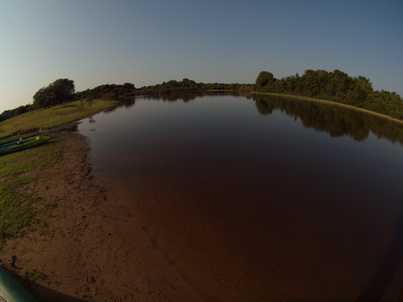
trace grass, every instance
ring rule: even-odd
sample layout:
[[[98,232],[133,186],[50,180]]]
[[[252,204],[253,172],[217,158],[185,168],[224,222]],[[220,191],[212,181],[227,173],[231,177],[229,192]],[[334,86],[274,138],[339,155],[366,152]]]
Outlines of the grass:
[[[51,165],[57,161],[59,157],[59,153],[53,153],[55,148],[45,148],[49,146],[43,146],[39,148],[39,147],[19,152],[14,153],[0,157],[0,176],[2,179],[6,177],[22,174],[32,171],[39,168],[44,167]],[[53,140],[48,143],[53,144],[57,143],[57,140]]]
[[[15,189],[23,183],[17,180],[13,180],[6,183],[0,183],[0,195],[1,193],[0,202],[0,242],[6,239],[22,235],[27,226],[32,222],[35,212],[33,208],[29,204],[21,195],[16,193]]]
[[[403,121],[392,117],[387,115],[376,112],[370,110],[341,103],[322,99],[319,99],[301,96],[292,95],[276,93],[262,93],[258,92],[257,94],[271,95],[274,96],[290,98],[298,100],[303,100],[305,101],[316,102],[346,108],[353,110],[358,111],[369,114],[396,122],[402,124],[403,124]]]
[[[56,163],[61,157],[63,151],[61,145],[57,139],[52,138],[47,144],[34,148],[6,155],[0,156],[0,251],[5,241],[5,240],[23,236],[28,232],[40,227],[43,223],[42,215],[48,210],[57,207],[56,203],[41,201],[38,197],[33,194],[26,193],[24,189],[29,184],[36,181],[35,172],[39,169],[44,169]],[[45,109],[41,109],[26,113],[0,123],[0,140],[13,135],[18,132],[26,131],[39,128],[46,129],[61,125],[78,120],[106,109],[115,106],[118,102],[96,100],[90,103],[78,101],[69,103],[63,105]]]
[[[38,203],[40,199],[30,194],[24,194],[22,189],[26,185],[36,180],[32,173],[38,169],[43,169],[53,164],[59,160],[62,151],[60,145],[55,141],[39,147],[18,152],[0,157],[0,176],[1,180],[0,185],[0,248],[6,239],[23,236],[30,230],[40,223],[40,213],[38,210]],[[49,205],[45,204],[41,207],[47,209]]]
[[[118,103],[115,101],[95,100],[90,102],[84,101],[77,101],[68,103],[50,108],[34,110],[17,116],[0,123],[0,139],[14,135],[20,132],[24,132],[37,129],[47,129],[66,124],[70,122],[75,121],[109,108],[114,106]]]

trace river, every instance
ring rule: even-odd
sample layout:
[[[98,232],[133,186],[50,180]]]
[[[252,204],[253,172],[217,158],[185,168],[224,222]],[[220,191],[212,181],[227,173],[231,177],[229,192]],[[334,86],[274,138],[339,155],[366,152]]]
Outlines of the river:
[[[140,227],[176,274],[185,281],[203,298],[210,301],[366,301],[370,298],[376,301],[394,301],[403,289],[402,245],[403,225],[403,127],[399,124],[366,114],[338,107],[306,101],[260,96],[249,97],[230,95],[173,95],[156,98],[142,97],[108,112],[83,120],[78,130],[88,137],[92,150],[90,156],[94,176],[108,189],[109,194],[125,203],[128,214],[143,222],[133,227]],[[161,286],[167,281],[161,276]]]

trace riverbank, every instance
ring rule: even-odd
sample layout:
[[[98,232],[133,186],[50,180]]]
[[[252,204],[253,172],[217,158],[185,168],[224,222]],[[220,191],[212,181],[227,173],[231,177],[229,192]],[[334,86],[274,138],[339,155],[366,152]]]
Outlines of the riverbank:
[[[91,101],[76,101],[48,108],[43,108],[21,114],[7,120],[0,122],[0,141],[4,140],[11,136],[37,131],[42,131],[48,129],[52,129],[56,127],[63,127],[67,124],[95,114],[114,107],[118,105],[119,101],[112,101],[98,99]]]
[[[61,150],[60,159],[51,166],[34,171],[35,181],[22,185],[19,190],[38,199],[40,203],[52,205],[43,219],[42,226],[22,237],[8,240],[4,244],[1,255],[1,264],[16,275],[23,279],[23,283],[35,296],[44,301],[169,301],[168,294],[177,298],[182,297],[165,291],[154,283],[152,277],[140,261],[151,245],[141,228],[134,230],[128,221],[127,213],[123,205],[109,196],[90,174],[91,168],[87,160],[89,148],[86,139],[78,133],[52,133],[52,139],[57,140]],[[147,267],[154,266],[154,270],[165,268],[158,263],[147,263]],[[129,227],[131,232],[126,231]],[[137,242],[137,246],[132,245]]]
[[[338,102],[327,100],[308,97],[302,96],[285,94],[277,93],[269,93],[257,92],[255,91],[250,93],[254,94],[263,95],[274,96],[293,99],[296,100],[301,100],[320,103],[325,104],[336,106],[361,112],[379,117],[385,119],[398,123],[403,125],[403,120],[398,119],[390,116],[373,111],[366,109]]]
[[[35,148],[1,157],[0,175],[2,180],[0,206],[1,221],[0,226],[0,264],[13,274],[41,301],[59,301],[63,302],[84,301],[184,301],[193,295],[185,282],[176,276],[160,253],[154,246],[144,226],[148,223],[129,216],[124,201],[120,201],[101,187],[91,174],[91,166],[88,161],[89,143],[85,137],[76,132],[77,122],[67,123],[96,113],[116,105],[116,102],[95,101],[90,104],[74,103],[27,113],[1,123],[1,137],[5,138],[18,132],[25,132],[41,128],[49,132],[51,139],[48,144]],[[165,276],[166,282],[161,283],[156,276]]]

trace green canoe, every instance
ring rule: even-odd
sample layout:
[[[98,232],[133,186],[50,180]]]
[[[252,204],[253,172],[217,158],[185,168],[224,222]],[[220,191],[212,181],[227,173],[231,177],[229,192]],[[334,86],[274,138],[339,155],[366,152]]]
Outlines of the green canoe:
[[[31,295],[16,279],[12,277],[10,273],[0,266],[0,302],[38,302],[38,300]]]
[[[37,146],[46,143],[50,138],[47,134],[41,133],[42,134],[37,134],[26,136],[8,141],[0,144],[0,155],[3,155],[23,150]]]

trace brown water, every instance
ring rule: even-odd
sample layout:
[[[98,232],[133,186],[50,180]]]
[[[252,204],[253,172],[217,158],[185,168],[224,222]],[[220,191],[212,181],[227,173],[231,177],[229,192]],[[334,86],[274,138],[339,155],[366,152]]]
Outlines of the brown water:
[[[92,149],[91,156],[95,176],[103,182],[114,196],[125,200],[128,211],[143,219],[142,230],[148,234],[154,248],[161,250],[166,262],[196,291],[201,298],[210,301],[368,301],[395,301],[403,288],[403,185],[403,127],[362,113],[315,103],[267,97],[203,96],[193,96],[160,99],[139,99],[110,113],[99,114],[92,119],[83,121],[79,128],[90,140]]]

